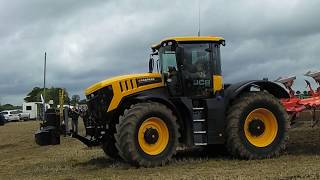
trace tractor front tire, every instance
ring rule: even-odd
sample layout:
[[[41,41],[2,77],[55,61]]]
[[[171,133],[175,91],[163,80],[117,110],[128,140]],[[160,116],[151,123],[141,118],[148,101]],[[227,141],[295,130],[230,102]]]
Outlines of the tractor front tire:
[[[235,157],[243,159],[257,159],[270,158],[279,155],[285,148],[288,137],[289,120],[288,115],[278,100],[272,95],[266,92],[249,92],[243,94],[233,102],[227,113],[227,125],[226,129],[227,141],[226,143],[229,153]]]
[[[113,159],[119,159],[120,157],[118,153],[118,151],[115,145],[115,141],[114,137],[108,137],[106,138],[105,139],[105,140],[102,145],[102,148],[105,154],[109,157]]]
[[[147,102],[145,103],[139,103],[131,106],[130,109],[125,110],[123,116],[120,115],[119,122],[116,126],[116,132],[115,136],[116,144],[120,156],[126,161],[135,166],[152,167],[163,165],[169,162],[172,157],[176,152],[176,149],[178,145],[178,139],[180,136],[178,129],[177,119],[169,108],[162,104],[155,102]]]

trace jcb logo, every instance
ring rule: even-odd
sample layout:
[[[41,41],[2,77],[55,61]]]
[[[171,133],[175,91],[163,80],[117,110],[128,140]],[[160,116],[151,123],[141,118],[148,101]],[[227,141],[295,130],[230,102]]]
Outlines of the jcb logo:
[[[195,86],[199,86],[210,87],[211,81],[212,80],[197,79],[199,80],[193,80],[193,85]]]

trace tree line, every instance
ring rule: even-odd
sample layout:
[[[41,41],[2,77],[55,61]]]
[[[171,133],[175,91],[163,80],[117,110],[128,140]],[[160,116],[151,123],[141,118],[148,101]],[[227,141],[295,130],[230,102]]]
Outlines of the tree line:
[[[76,94],[71,96],[71,98],[70,99],[68,91],[64,88],[60,88],[52,87],[50,88],[46,88],[45,91],[45,102],[47,103],[51,100],[53,100],[53,106],[56,107],[59,103],[59,92],[62,90],[64,90],[64,104],[71,104],[69,105],[81,104],[85,103],[85,100],[81,100],[79,95]],[[36,87],[34,87],[27,95],[24,99],[25,102],[41,102],[41,94],[43,97],[44,92],[44,88]]]
[[[87,101],[85,99],[81,100],[79,95],[76,94],[71,96],[71,98],[70,99],[69,94],[65,88],[53,87],[49,88],[46,88],[45,91],[46,91],[45,96],[45,102],[47,103],[51,100],[53,100],[53,106],[56,107],[59,103],[59,94],[60,90],[64,89],[64,104],[74,105],[77,104],[83,104]],[[24,99],[25,102],[41,102],[41,94],[43,97],[44,92],[44,88],[36,87],[34,87],[26,96]],[[19,106],[15,106],[10,104],[7,104],[1,105],[1,102],[0,105],[0,111],[7,110],[20,109],[23,107]]]
[[[11,110],[20,109],[23,107],[19,106],[15,106],[10,104],[6,104],[2,105],[0,103],[0,112],[6,110]]]

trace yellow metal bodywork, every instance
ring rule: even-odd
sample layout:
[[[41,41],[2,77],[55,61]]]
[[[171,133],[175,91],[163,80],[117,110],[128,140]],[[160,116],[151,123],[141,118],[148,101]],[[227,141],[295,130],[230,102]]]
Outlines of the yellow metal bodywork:
[[[244,125],[244,130],[246,139],[253,145],[257,147],[265,147],[271,144],[275,139],[277,135],[278,131],[278,123],[276,118],[272,112],[267,109],[263,108],[258,108],[249,113],[249,114],[246,119]],[[261,135],[257,136],[252,135],[249,130],[249,123],[255,119],[260,119],[264,124],[265,128],[264,132]]]
[[[164,39],[158,44],[153,45],[152,48],[155,49],[159,48],[163,42],[171,41],[184,42],[200,41],[207,42],[205,41],[210,41],[217,42],[224,41],[224,38],[216,36],[186,36],[184,37],[171,37]]]
[[[164,151],[168,144],[169,140],[169,131],[164,121],[159,118],[155,117],[151,117],[147,119],[141,124],[141,125],[138,132],[138,141],[139,145],[143,151],[147,154],[152,155],[158,155]],[[147,129],[150,129],[148,128],[152,128],[156,130],[157,131],[159,136],[157,141],[153,144],[150,144],[146,142],[144,136]]]
[[[213,75],[213,91],[214,93],[218,91],[221,91],[223,88],[223,77],[220,75]]]
[[[142,74],[137,74],[118,76],[99,82],[89,87],[85,90],[85,95],[88,95],[100,89],[111,85],[113,90],[114,95],[109,106],[110,107],[106,107],[108,112],[113,110],[117,108],[119,104],[123,97],[139,92],[146,90],[164,86],[163,82],[149,84],[141,86],[137,86],[136,80],[138,79],[147,78],[161,78],[161,75],[158,73],[144,73]],[[131,83],[127,83],[128,88],[125,83],[129,81],[133,82],[131,87]],[[120,83],[123,89],[121,90]]]

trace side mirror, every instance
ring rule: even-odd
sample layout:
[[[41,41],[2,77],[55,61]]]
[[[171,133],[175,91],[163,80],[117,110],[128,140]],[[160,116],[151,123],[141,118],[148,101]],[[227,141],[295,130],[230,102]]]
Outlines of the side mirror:
[[[151,57],[150,56],[149,63],[149,73],[152,73],[154,68],[154,59]]]

